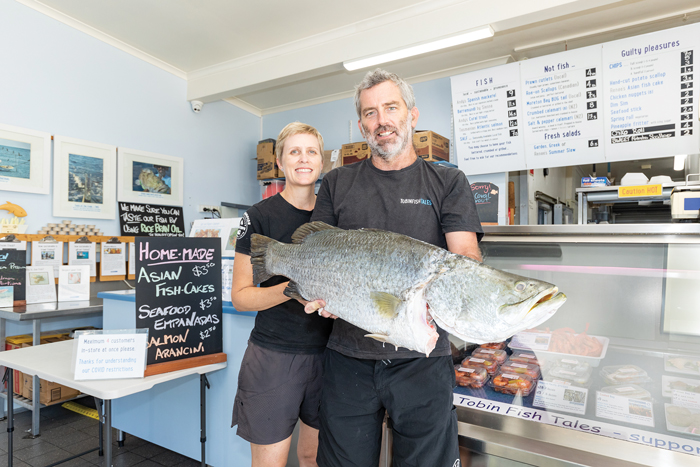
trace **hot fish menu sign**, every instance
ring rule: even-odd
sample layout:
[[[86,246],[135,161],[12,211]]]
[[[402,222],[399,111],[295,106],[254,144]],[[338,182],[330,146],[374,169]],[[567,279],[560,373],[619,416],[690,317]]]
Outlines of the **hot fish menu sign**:
[[[221,255],[220,238],[158,238],[143,237],[136,240],[136,327],[149,329],[147,365],[213,354],[222,352]]]

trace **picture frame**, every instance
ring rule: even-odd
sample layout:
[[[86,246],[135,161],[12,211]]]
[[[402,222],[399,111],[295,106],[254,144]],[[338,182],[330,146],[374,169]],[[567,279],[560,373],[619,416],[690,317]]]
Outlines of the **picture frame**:
[[[54,166],[53,215],[57,217],[104,219],[116,219],[116,146],[59,136],[54,136]]]
[[[117,195],[119,201],[145,204],[149,203],[161,205],[182,207],[184,198],[183,190],[184,178],[184,162],[183,158],[119,147],[118,152],[118,169],[119,175]]]
[[[51,146],[51,133],[44,132],[8,125],[0,123],[0,190],[42,194],[50,194]]]

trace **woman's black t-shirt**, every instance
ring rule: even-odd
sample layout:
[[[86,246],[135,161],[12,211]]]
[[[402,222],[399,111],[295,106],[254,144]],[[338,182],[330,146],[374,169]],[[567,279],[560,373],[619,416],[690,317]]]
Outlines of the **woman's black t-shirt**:
[[[291,299],[281,304],[258,312],[250,338],[256,345],[273,350],[286,353],[310,354],[324,352],[334,320],[320,317],[317,313],[305,314],[302,304],[295,300]],[[251,243],[250,238],[254,232],[285,243],[292,243],[291,236],[297,228],[310,220],[313,211],[300,210],[288,203],[281,195],[277,194],[256,204],[245,213],[240,224],[235,251],[250,256]],[[259,285],[262,287],[270,287],[289,280],[282,276],[275,276]]]

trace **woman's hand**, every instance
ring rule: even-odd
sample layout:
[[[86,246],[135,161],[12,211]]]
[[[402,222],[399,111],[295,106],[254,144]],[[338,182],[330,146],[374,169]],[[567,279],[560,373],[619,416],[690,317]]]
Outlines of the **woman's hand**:
[[[308,314],[314,313],[314,312],[318,311],[319,315],[323,317],[328,318],[336,319],[338,317],[324,310],[326,304],[324,300],[319,299],[313,301],[304,303],[302,302],[305,306],[304,310]]]

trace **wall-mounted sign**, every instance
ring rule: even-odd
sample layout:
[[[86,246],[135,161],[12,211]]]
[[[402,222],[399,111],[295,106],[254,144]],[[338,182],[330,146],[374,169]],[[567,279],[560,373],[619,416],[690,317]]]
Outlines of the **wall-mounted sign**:
[[[163,206],[123,202],[119,202],[119,217],[122,236],[140,236],[185,237],[183,210],[181,207]]]

